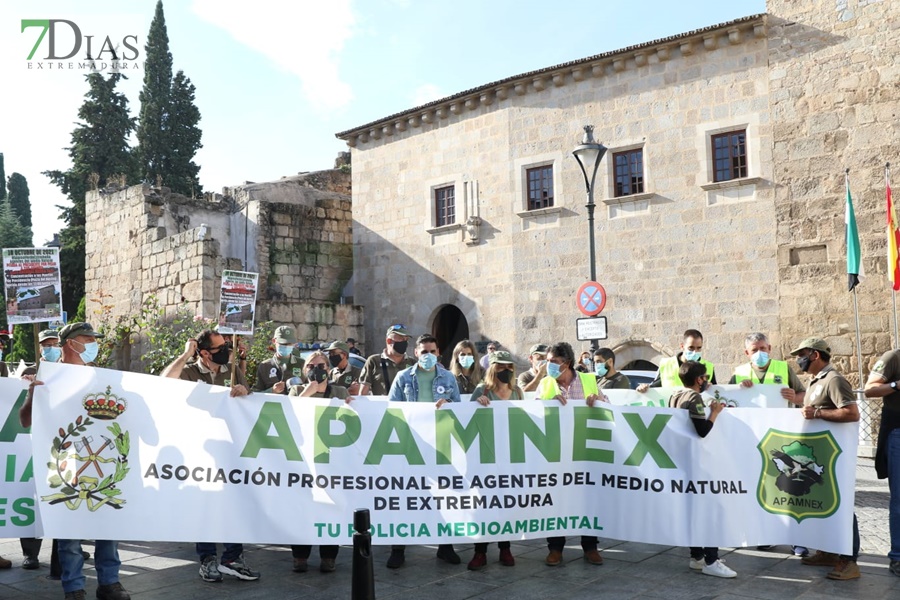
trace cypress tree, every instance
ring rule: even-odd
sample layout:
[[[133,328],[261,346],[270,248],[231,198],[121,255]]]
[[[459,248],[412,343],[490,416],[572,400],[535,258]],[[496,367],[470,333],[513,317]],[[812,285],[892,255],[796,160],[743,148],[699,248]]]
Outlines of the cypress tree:
[[[128,101],[125,95],[115,90],[118,82],[126,76],[113,72],[108,79],[96,72],[86,75],[89,88],[78,114],[80,120],[72,134],[72,146],[68,148],[73,165],[66,171],[57,170],[43,172],[70,199],[71,207],[60,207],[66,226],[60,231],[60,255],[63,290],[63,310],[73,311],[84,294],[85,250],[85,194],[94,186],[103,187],[112,176],[122,175],[128,180],[134,181],[136,168],[127,140],[135,126],[134,118],[129,116]]]
[[[4,157],[3,153],[0,153],[0,200],[6,199],[6,189],[5,184],[6,180],[5,171],[4,161]]]
[[[165,177],[168,185],[174,191],[193,197],[199,196],[202,192],[198,176],[200,167],[194,163],[193,158],[197,150],[202,147],[201,139],[202,133],[197,125],[201,118],[199,110],[194,103],[195,97],[195,87],[180,69],[173,80],[171,98],[170,121],[170,149],[169,166]]]
[[[137,129],[138,149],[140,164],[140,174],[144,181],[155,184],[159,176],[166,182],[170,143],[169,136],[170,99],[172,87],[172,56],[170,52],[162,1],[158,0],[155,15],[151,23],[145,47],[144,78],[139,98],[141,105]]]
[[[20,174],[15,172],[9,177],[7,186],[9,202],[22,224],[27,227],[32,227],[32,214],[30,202],[30,194],[26,178]]]

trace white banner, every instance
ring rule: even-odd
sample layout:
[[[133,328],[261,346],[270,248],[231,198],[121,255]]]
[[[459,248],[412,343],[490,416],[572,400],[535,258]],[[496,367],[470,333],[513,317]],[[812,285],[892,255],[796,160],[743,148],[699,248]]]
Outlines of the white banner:
[[[707,405],[713,400],[724,402],[728,407],[751,408],[787,408],[792,406],[779,393],[787,386],[771,384],[756,384],[750,387],[743,387],[739,385],[711,385],[702,395]],[[669,399],[673,393],[684,388],[648,388],[643,394],[629,389],[606,389],[602,391],[609,399],[610,403],[625,406],[644,406],[667,407]]]
[[[0,538],[34,537],[35,528],[35,489],[33,477],[31,436],[19,423],[19,408],[24,401],[27,382],[14,378],[0,378],[0,454],[3,484],[0,488]]]
[[[349,543],[353,509],[368,508],[372,513],[374,543],[442,543],[523,539],[576,534],[679,546],[753,546],[763,544],[795,544],[844,553],[850,552],[856,454],[857,425],[807,421],[794,409],[751,410],[732,407],[721,414],[707,438],[698,438],[686,410],[608,405],[588,407],[582,402],[495,402],[488,408],[472,402],[441,407],[359,398],[351,403],[260,394],[230,399],[227,389],[138,374],[42,363],[33,430],[37,489],[45,531],[49,537],[165,541],[226,540],[249,543]]]

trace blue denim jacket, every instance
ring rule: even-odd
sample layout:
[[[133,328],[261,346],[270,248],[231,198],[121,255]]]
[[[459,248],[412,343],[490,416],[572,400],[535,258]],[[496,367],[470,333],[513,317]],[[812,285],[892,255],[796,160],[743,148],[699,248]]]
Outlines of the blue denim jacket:
[[[388,397],[389,401],[415,402],[418,400],[418,383],[415,373],[419,365],[415,364],[399,372],[393,382]],[[437,372],[433,384],[433,394],[436,401],[441,398],[445,398],[453,402],[460,402],[460,395],[455,376],[441,365],[436,365]]]

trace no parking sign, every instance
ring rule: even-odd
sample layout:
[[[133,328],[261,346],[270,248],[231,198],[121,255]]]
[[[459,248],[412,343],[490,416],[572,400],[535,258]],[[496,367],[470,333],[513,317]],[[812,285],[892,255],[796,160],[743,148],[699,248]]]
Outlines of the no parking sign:
[[[603,286],[596,282],[592,281],[588,281],[579,288],[576,295],[576,302],[579,310],[586,316],[596,316],[601,312],[605,306],[607,297]]]

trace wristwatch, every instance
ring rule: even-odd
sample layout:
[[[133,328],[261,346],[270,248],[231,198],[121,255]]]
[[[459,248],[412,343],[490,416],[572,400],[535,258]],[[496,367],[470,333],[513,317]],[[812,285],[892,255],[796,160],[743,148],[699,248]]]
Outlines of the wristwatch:
[[[896,390],[897,388],[897,381],[894,381],[889,384],[889,385],[892,389]]]

